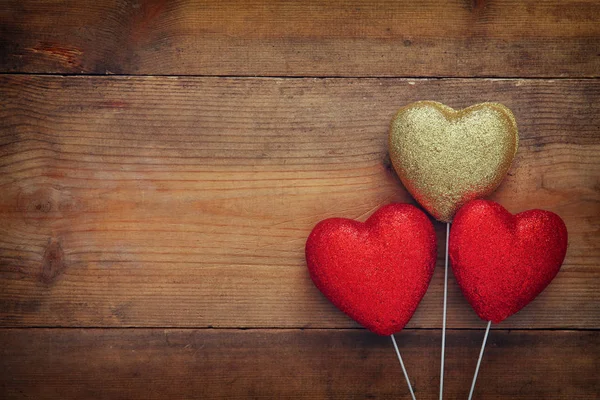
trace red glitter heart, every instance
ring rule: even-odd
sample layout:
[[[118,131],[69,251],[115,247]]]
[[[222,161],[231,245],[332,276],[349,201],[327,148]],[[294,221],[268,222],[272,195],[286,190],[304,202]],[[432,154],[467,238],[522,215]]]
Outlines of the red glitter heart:
[[[520,310],[542,292],[557,274],[565,257],[567,246],[567,231],[564,223],[559,216],[551,212],[540,210],[529,210],[513,216],[499,204],[491,201],[477,200],[468,203],[458,211],[451,226],[449,252],[453,272],[464,295],[482,320],[498,323]]]
[[[422,211],[409,204],[390,204],[379,209],[364,223],[348,219],[336,218],[327,219],[317,224],[309,236],[306,245],[306,259],[311,278],[319,290],[338,308],[366,328],[380,335],[388,335],[400,331],[411,318],[427,289],[434,270],[436,258],[436,238],[432,223]]]

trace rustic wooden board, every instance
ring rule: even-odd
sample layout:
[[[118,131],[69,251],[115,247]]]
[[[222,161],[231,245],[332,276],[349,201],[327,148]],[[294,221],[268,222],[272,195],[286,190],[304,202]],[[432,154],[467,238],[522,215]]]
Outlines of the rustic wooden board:
[[[329,399],[410,398],[390,340],[361,330],[192,330],[134,329],[2,329],[0,333],[0,368],[0,396],[5,399],[33,398],[38,399],[102,399],[125,398],[129,399],[284,398]],[[536,332],[502,330],[490,332],[489,344],[481,367],[476,394],[477,399],[592,399],[600,392],[600,362],[597,355],[600,350],[599,332],[571,331]],[[397,338],[418,399],[437,399],[440,331],[402,331]],[[466,398],[482,335],[482,331],[448,331],[446,397],[452,399]]]
[[[600,233],[600,82],[595,80],[555,80],[247,79],[147,77],[76,77],[1,76],[0,83],[0,325],[4,326],[295,327],[354,327],[354,323],[332,307],[312,285],[304,266],[303,245],[311,227],[322,218],[337,216],[363,219],[383,203],[411,200],[386,162],[387,124],[398,107],[414,100],[431,98],[458,107],[486,100],[501,101],[515,111],[521,135],[520,149],[510,174],[493,197],[514,213],[534,207],[549,209],[563,216],[570,233],[570,245],[564,267],[550,287],[524,311],[501,324],[506,328],[600,328]],[[426,298],[410,324],[413,328],[441,326],[441,271],[439,267]],[[482,327],[451,279],[449,305],[449,327]],[[438,223],[440,261],[443,249],[443,226]]]
[[[387,124],[398,107],[414,100],[434,99],[458,108],[487,100],[503,102],[516,113],[521,135],[520,151],[508,177],[493,197],[513,212],[539,206],[563,216],[571,237],[565,265],[551,286],[525,310],[492,328],[475,397],[485,399],[588,399],[600,397],[600,82],[600,77],[600,3],[593,0],[522,2],[516,0],[399,2],[395,1],[148,0],[6,1],[0,3],[0,398],[50,399],[329,398],[410,398],[389,340],[361,330],[320,295],[309,280],[302,255],[305,238],[316,221],[333,215],[364,219],[380,205],[393,201],[413,201],[398,181],[386,157]],[[419,400],[438,398],[444,225],[436,223],[440,257],[432,285],[409,327],[397,337]],[[445,399],[466,398],[484,328],[450,279],[448,326],[447,338]],[[206,75],[216,77],[46,76],[32,74]],[[443,79],[439,77],[558,78],[562,79]],[[277,76],[291,79],[233,79],[226,76]],[[412,79],[373,79],[369,77],[406,77]]]
[[[298,2],[262,0],[196,1],[167,1],[73,0],[57,2],[25,0],[13,0],[0,2],[0,71],[6,72],[197,75],[294,76],[409,76],[598,77],[600,72],[600,3],[594,0],[553,0],[540,2],[465,0],[441,1],[323,1],[315,0]]]

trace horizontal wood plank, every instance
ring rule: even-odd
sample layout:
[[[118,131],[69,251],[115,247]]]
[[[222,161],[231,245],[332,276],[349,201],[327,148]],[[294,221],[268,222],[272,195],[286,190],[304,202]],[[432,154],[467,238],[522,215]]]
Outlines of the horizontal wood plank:
[[[417,2],[380,0],[362,1],[325,1],[314,0],[298,2],[265,0],[191,1],[148,0],[140,1],[102,0],[52,1],[14,0],[0,2],[0,72],[198,75],[291,76],[447,76],[460,77],[483,76],[518,77],[598,77],[600,72],[600,3],[594,0],[554,0],[539,2],[524,2],[516,0],[478,1],[455,0],[449,1],[430,0]]]
[[[235,330],[91,329],[2,329],[0,333],[0,394],[3,399],[33,398],[38,399],[110,399],[114,398],[145,399],[265,398],[348,399],[382,398],[409,399],[408,391],[390,340],[361,330],[289,330],[241,331]],[[571,331],[537,332],[493,330],[490,335],[476,390],[476,399],[592,399],[600,392],[600,362],[597,356],[600,351],[600,336],[599,332]],[[418,399],[436,399],[439,383],[440,331],[404,331],[397,335],[398,344]],[[466,398],[482,338],[483,331],[448,331],[446,360],[445,397],[451,399]]]
[[[387,125],[398,107],[418,99],[434,99],[458,108],[486,100],[501,101],[515,112],[521,136],[520,149],[508,177],[492,197],[513,212],[542,207],[562,215],[569,231],[569,248],[563,269],[546,291],[533,304],[501,324],[506,328],[600,328],[600,228],[600,80],[562,80],[250,79],[144,77],[46,77],[17,75],[0,77],[0,325],[7,326],[292,327],[353,327],[357,325],[331,306],[312,285],[305,267],[303,248],[308,233],[318,220],[334,216],[364,219],[379,206],[394,201],[412,201],[395,176],[386,158]],[[441,327],[442,268],[440,263],[430,288],[410,327]],[[449,327],[481,327],[479,321],[450,279]],[[436,223],[441,263],[444,226]]]

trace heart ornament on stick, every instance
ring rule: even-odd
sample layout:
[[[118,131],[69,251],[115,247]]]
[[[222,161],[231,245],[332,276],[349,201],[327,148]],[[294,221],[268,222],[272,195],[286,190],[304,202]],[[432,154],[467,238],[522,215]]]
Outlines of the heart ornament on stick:
[[[542,210],[529,210],[513,216],[500,205],[491,201],[477,200],[468,203],[458,211],[453,222],[450,235],[449,253],[454,274],[463,294],[482,320],[498,323],[522,309],[546,288],[559,271],[567,251],[567,232],[565,224],[559,216],[551,212]]]
[[[343,218],[331,218],[318,223],[308,237],[306,245],[306,259],[311,278],[317,287],[334,305],[363,326],[380,335],[390,335],[401,330],[411,318],[427,289],[434,271],[436,256],[436,237],[432,223],[422,211],[410,204],[390,204],[379,209],[365,223]]]
[[[497,188],[508,171],[518,147],[518,132],[514,116],[508,108],[498,103],[482,103],[460,110],[455,110],[440,103],[429,101],[420,101],[409,105],[400,109],[391,123],[389,139],[389,149],[391,161],[403,184],[419,203],[439,221],[449,222],[460,207],[471,200],[489,195]]]

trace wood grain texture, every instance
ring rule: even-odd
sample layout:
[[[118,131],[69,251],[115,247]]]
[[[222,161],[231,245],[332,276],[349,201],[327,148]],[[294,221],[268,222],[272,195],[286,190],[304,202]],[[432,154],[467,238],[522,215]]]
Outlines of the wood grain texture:
[[[501,324],[506,328],[600,328],[600,232],[600,80],[555,80],[253,79],[142,77],[64,77],[2,76],[0,80],[0,320],[1,326],[296,327],[356,327],[321,296],[308,277],[303,254],[305,239],[317,220],[335,216],[364,219],[379,206],[393,201],[411,201],[386,160],[387,127],[397,108],[411,101],[431,98],[458,108],[486,100],[501,101],[515,112],[521,136],[519,151],[508,177],[492,198],[512,212],[541,207],[562,215],[569,231],[569,248],[563,269],[547,290],[526,309]],[[409,327],[439,327],[441,323],[442,268],[438,268],[428,293]],[[451,278],[449,304],[449,327],[482,327]],[[442,259],[444,226],[437,223],[439,255]]]
[[[254,398],[351,399],[408,399],[409,395],[390,340],[361,330],[261,330],[257,331],[215,330],[111,329],[107,330],[53,329],[0,329],[0,396],[5,399],[33,398],[38,399],[193,399],[219,398],[238,399]],[[477,399],[593,399],[600,391],[600,361],[596,356],[600,350],[599,332],[571,331],[535,332],[491,331],[489,343],[481,368],[476,394]],[[439,382],[439,331],[406,331],[396,337],[418,399],[436,399]],[[446,399],[466,398],[483,332],[477,331],[449,331],[447,352]]]
[[[516,0],[473,1],[467,0],[439,1],[324,1],[315,0],[298,2],[265,0],[191,1],[152,0],[140,1],[106,0],[51,1],[11,0],[0,2],[0,70],[4,72],[199,75],[288,76],[446,76],[461,77],[484,76],[523,77],[598,77],[600,70],[600,3],[594,0],[554,0],[539,2],[524,2]]]

